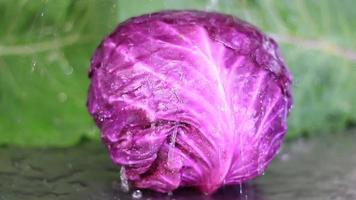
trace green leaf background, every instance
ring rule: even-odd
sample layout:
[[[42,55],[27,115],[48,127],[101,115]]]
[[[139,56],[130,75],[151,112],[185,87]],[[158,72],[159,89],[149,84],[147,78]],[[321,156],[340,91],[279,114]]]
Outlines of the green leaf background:
[[[98,139],[98,130],[87,113],[85,104],[88,84],[87,71],[92,53],[103,37],[113,30],[118,23],[132,16],[164,9],[191,9],[214,10],[235,15],[255,25],[276,39],[280,44],[283,55],[294,76],[294,95],[295,105],[290,116],[288,138],[292,139],[301,136],[333,132],[338,133],[356,122],[356,76],[356,13],[354,9],[356,2],[352,0],[342,0],[338,1],[328,0],[317,1],[301,0],[212,0],[208,1],[200,0],[51,0],[0,0],[0,145],[8,144],[26,146],[68,146],[76,144],[84,138]]]

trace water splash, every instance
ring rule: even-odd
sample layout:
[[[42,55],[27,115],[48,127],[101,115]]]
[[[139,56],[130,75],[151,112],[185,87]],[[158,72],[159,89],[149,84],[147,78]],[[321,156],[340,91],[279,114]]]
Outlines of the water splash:
[[[240,192],[239,190],[240,193],[240,197],[243,193],[243,190],[242,183],[239,184],[240,188],[239,186]]]
[[[37,64],[36,60],[33,59],[32,62],[31,72],[34,72],[36,70],[36,66]]]
[[[68,76],[72,74],[74,70],[72,66],[68,65],[64,67],[63,66],[63,70],[64,74]]]
[[[121,167],[120,172],[120,184],[121,182],[120,189],[124,192],[129,192],[130,189],[129,186],[128,180],[126,176],[125,168],[123,167]]]
[[[141,199],[142,197],[142,191],[140,190],[135,190],[134,192],[133,190],[132,197],[134,199]]]
[[[216,10],[218,6],[219,0],[210,0],[208,4],[207,4],[205,9],[208,10]]]
[[[66,93],[62,92],[61,91],[58,95],[58,101],[61,103],[63,103],[67,101],[68,97]]]

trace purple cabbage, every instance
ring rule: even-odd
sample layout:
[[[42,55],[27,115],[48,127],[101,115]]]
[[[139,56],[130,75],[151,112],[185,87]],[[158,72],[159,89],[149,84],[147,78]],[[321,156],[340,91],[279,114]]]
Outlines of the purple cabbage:
[[[281,57],[276,42],[251,25],[233,16],[218,13],[198,11],[163,11],[132,18],[120,24],[98,47],[92,59],[89,74],[91,80],[88,99],[88,109],[101,131],[101,139],[107,147],[113,162],[123,167],[126,177],[133,186],[140,188],[147,188],[161,192],[168,192],[184,186],[193,186],[206,193],[212,193],[222,185],[242,183],[262,174],[281,146],[287,127],[287,116],[292,104],[291,91],[291,76]]]

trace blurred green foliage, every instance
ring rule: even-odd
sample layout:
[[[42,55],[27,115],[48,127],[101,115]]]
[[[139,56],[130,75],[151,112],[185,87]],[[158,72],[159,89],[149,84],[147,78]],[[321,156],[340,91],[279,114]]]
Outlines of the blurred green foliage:
[[[352,0],[342,0],[338,1],[328,0],[319,1],[299,0],[292,1],[286,0],[157,0],[6,0],[0,0],[0,144],[10,144],[34,146],[66,146],[76,144],[82,137],[97,138],[99,134],[85,107],[88,82],[87,71],[91,54],[104,36],[113,30],[117,23],[135,15],[165,9],[191,9],[214,10],[232,14],[250,22],[269,34],[280,43],[283,55],[294,76],[294,94],[295,106],[290,116],[288,138],[294,138],[303,134],[316,134],[326,132],[339,132],[345,128],[348,123],[356,121],[356,80],[356,14],[354,10],[356,2]]]

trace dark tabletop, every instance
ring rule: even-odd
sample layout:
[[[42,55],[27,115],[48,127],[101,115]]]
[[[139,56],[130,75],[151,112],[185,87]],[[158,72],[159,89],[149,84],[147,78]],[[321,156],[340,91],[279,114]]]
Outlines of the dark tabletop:
[[[127,199],[160,200],[171,199],[180,200],[184,199],[233,200],[241,199],[256,200],[291,200],[295,199],[328,200],[356,200],[356,131],[350,131],[342,134],[324,134],[317,138],[301,139],[285,144],[283,148],[264,175],[246,184],[227,187],[223,188],[213,195],[209,196],[202,195],[192,189],[180,189],[169,195],[156,193],[145,190],[125,192],[120,190],[119,169],[112,164],[103,146],[97,142],[86,142],[73,148],[32,148],[4,147],[0,148],[0,200],[25,199],[89,199],[103,199],[123,200]]]

